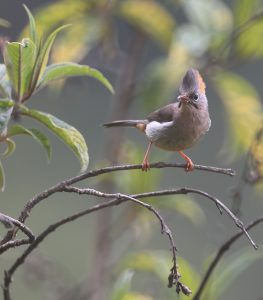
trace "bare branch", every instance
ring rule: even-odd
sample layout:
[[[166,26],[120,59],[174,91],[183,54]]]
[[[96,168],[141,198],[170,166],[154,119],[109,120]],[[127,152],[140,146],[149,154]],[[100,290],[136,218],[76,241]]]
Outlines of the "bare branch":
[[[171,272],[168,277],[168,287],[172,288],[175,284],[177,293],[187,291],[191,293],[190,289],[182,284],[180,281],[180,276],[177,270],[176,249],[175,241],[174,241],[171,230],[169,228],[166,224],[162,217],[156,209],[152,206],[135,198],[139,198],[139,195],[128,196],[124,194],[118,193],[113,194],[105,193],[92,189],[84,189],[73,187],[65,187],[64,190],[66,192],[71,192],[79,194],[84,194],[91,195],[99,197],[108,198],[114,198],[122,202],[131,201],[144,207],[151,211],[156,216],[159,221],[161,225],[161,232],[166,234],[168,238],[170,243],[173,256],[173,265],[171,269]],[[118,201],[115,205],[120,203]]]
[[[228,207],[223,204],[220,200],[206,192],[196,189],[184,187],[184,188],[165,190],[135,194],[131,196],[134,198],[138,198],[151,197],[171,195],[180,194],[184,194],[193,193],[201,195],[213,201],[216,205],[220,212],[221,214],[224,210],[227,213],[234,222],[239,229],[245,234],[249,241],[255,249],[258,249],[258,247],[246,230],[246,229],[242,221],[234,215]],[[99,197],[103,197],[106,195],[108,195],[112,197],[114,195],[118,195],[120,194],[105,194],[92,189],[81,189],[73,187],[64,187],[64,191],[69,192],[74,192],[80,194],[85,194],[94,195]]]
[[[255,249],[258,249],[258,247],[248,233],[242,221],[234,215],[228,207],[223,204],[220,200],[206,192],[196,189],[189,188],[185,187],[185,188],[166,190],[152,192],[139,194],[133,196],[137,198],[149,197],[160,196],[178,194],[184,194],[193,193],[201,195],[213,201],[216,205],[220,212],[225,211],[235,223],[238,228],[245,234],[249,241]]]
[[[143,193],[130,196],[118,193],[108,194],[110,193],[105,193],[92,189],[83,189],[75,187],[71,187],[65,186],[65,181],[58,191],[71,192],[82,194],[94,195],[94,196],[106,198],[112,198],[112,200],[96,205],[84,211],[61,220],[51,225],[36,238],[36,239],[15,262],[8,271],[5,272],[4,292],[5,300],[10,300],[10,293],[9,289],[11,282],[12,276],[18,267],[23,263],[25,259],[44,239],[48,235],[59,227],[67,223],[75,220],[90,213],[110,206],[118,205],[126,201],[132,201],[144,207],[153,212],[160,222],[162,231],[164,233],[168,236],[173,256],[173,267],[171,268],[171,272],[168,278],[168,286],[171,287],[175,284],[177,292],[181,291],[186,294],[190,293],[190,290],[180,282],[180,276],[177,271],[176,258],[176,246],[171,232],[161,216],[152,206],[137,199],[140,198],[162,196],[168,195],[193,193],[201,195],[213,201],[220,210],[221,211],[225,211],[235,222],[236,226],[240,228],[242,232],[236,235],[238,237],[245,234],[256,250],[257,247],[248,233],[242,222],[218,199],[205,192],[196,189],[188,188],[175,189],[158,191],[155,192]]]
[[[171,247],[173,258],[173,264],[169,278],[169,287],[176,285],[177,292],[190,293],[190,289],[180,282],[180,276],[177,271],[176,254],[176,247],[171,231],[164,221],[162,217],[155,208],[148,204],[141,201],[130,196],[118,193],[114,194],[109,194],[100,192],[93,189],[80,189],[73,187],[64,187],[64,191],[77,193],[80,194],[84,194],[93,195],[99,197],[108,198],[112,198],[114,199],[94,206],[86,210],[73,215],[63,219],[51,225],[38,236],[35,240],[15,262],[8,271],[5,272],[4,288],[4,300],[10,300],[10,285],[12,281],[12,276],[19,266],[23,264],[26,258],[47,236],[53,232],[59,227],[67,223],[75,220],[92,212],[108,207],[121,204],[127,201],[131,201],[146,208],[152,212],[158,219],[161,225],[161,232],[166,234],[169,240]]]
[[[2,213],[0,213],[0,222],[4,224],[6,228],[12,228],[15,226],[19,228],[24,234],[28,236],[29,243],[30,242],[32,242],[35,238],[33,232],[25,225],[19,221],[9,216]]]
[[[23,209],[20,214],[18,220],[23,224],[28,217],[31,211],[38,203],[56,193],[63,191],[65,186],[69,186],[73,184],[84,180],[89,178],[98,176],[104,174],[118,171],[133,170],[137,170],[141,169],[141,164],[135,165],[128,165],[112,166],[94,170],[89,171],[85,173],[71,178],[60,182],[48,189],[38,194],[28,201]],[[213,172],[226,175],[233,176],[236,174],[232,169],[226,169],[208,166],[198,165],[194,165],[196,170],[204,171]],[[171,164],[162,162],[158,162],[150,165],[151,169],[158,168],[174,167],[177,168],[185,168],[185,164],[179,164],[175,163]],[[0,241],[0,245],[5,243],[12,239],[15,232],[11,231],[4,237],[2,241]]]
[[[32,241],[28,239],[19,239],[15,240],[12,240],[0,246],[0,255],[6,251],[11,248],[14,248],[19,246],[28,244],[32,243]]]
[[[224,243],[219,249],[213,260],[210,264],[204,277],[196,293],[193,298],[193,300],[199,300],[210,277],[215,268],[226,251],[228,251],[231,246],[244,234],[244,232],[240,232],[233,236]],[[260,223],[263,222],[263,216],[261,216],[261,217],[253,221],[248,225],[246,226],[246,230],[248,231]]]
[[[11,299],[10,294],[10,286],[12,282],[12,277],[15,272],[18,268],[20,266],[24,263],[25,260],[32,251],[37,248],[40,243],[50,234],[56,230],[56,229],[65,224],[73,221],[79,218],[88,214],[102,209],[108,207],[115,205],[120,200],[112,199],[114,200],[104,202],[100,204],[98,204],[88,209],[75,214],[65,218],[59,221],[48,226],[42,233],[37,236],[33,243],[31,243],[21,256],[19,256],[12,266],[6,271],[5,272],[4,287],[3,285],[4,300],[9,300]]]

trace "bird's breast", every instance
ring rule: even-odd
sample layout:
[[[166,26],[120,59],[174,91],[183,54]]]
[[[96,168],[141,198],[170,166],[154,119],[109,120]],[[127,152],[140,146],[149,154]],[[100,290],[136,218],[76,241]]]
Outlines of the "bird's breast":
[[[200,137],[204,135],[209,129],[211,122],[209,116],[208,111],[193,110],[177,116],[173,121],[160,123],[161,122],[153,121],[147,124],[145,131],[146,135],[150,141],[154,143],[158,147],[170,151],[178,151],[183,150],[189,148],[198,141]]]

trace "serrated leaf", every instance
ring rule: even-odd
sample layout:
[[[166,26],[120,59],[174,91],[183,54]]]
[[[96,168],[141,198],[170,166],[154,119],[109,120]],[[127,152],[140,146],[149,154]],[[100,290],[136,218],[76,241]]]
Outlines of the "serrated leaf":
[[[4,64],[0,64],[0,96],[1,94],[3,98],[11,98],[11,84],[8,78],[7,72],[6,70],[6,66]]]
[[[21,43],[15,42],[11,43],[7,42],[4,49],[4,58],[7,71],[9,78],[12,83],[12,85],[17,97],[17,100],[21,100],[24,96],[30,92],[30,88],[33,75],[33,68],[35,63],[36,55],[36,48],[34,43],[29,39],[23,39]]]
[[[24,134],[32,136],[36,141],[40,143],[45,150],[47,154],[48,161],[50,161],[51,155],[51,146],[49,141],[50,140],[46,137],[47,136],[37,129],[33,128],[29,129],[24,127],[21,125],[15,124],[17,125],[14,125],[8,130],[7,135],[9,137],[15,136],[17,135]]]
[[[79,160],[81,164],[81,171],[85,171],[87,169],[89,161],[88,150],[85,140],[81,133],[77,129],[61,120],[50,114],[31,109],[26,108],[25,106],[21,106],[21,113],[34,119],[38,121],[47,127],[58,137],[72,150]]]
[[[119,12],[120,16],[129,22],[138,27],[149,35],[162,46],[166,48],[169,48],[172,38],[173,33],[175,26],[175,22],[170,12],[166,8],[155,1],[139,0],[126,0],[119,3]]]
[[[244,23],[248,22],[244,29],[235,42],[235,46],[238,56],[247,57],[263,57],[263,44],[258,41],[262,39],[263,31],[262,0],[253,0],[249,1],[245,0],[237,0],[234,8],[235,26],[237,27]]]
[[[69,62],[65,62],[63,63],[53,64],[48,66],[45,70],[43,74],[43,75],[39,81],[39,87],[37,88],[41,88],[48,84],[51,80],[52,81],[60,79],[63,79],[74,76],[89,76],[94,78],[98,80],[113,93],[113,88],[109,81],[105,78],[103,74],[97,70],[90,67],[86,65],[82,65],[74,63]]]
[[[228,72],[222,72],[216,77],[215,84],[218,93],[223,102],[227,114],[228,134],[229,132],[225,145],[230,145],[234,154],[241,154],[248,149],[256,132],[259,127],[262,117],[262,107],[260,102],[260,98],[255,89],[250,83],[240,76],[236,74]]]
[[[8,157],[8,156],[12,155],[16,148],[16,145],[14,141],[8,138],[7,138],[3,141],[7,144],[7,148],[3,154],[4,157]]]
[[[0,189],[3,193],[5,186],[5,176],[3,166],[1,160],[0,163]]]
[[[0,137],[5,135],[7,130],[7,126],[13,110],[14,103],[12,100],[4,99],[5,100],[0,100]]]
[[[38,56],[37,55],[37,60],[34,72],[34,77],[33,75],[34,80],[33,87],[34,89],[38,84],[39,80],[40,80],[47,65],[51,48],[58,33],[62,30],[69,26],[70,25],[63,25],[52,32],[47,38],[44,44],[39,46],[40,50],[40,52]]]
[[[35,20],[32,14],[31,13],[31,12],[25,4],[23,4],[24,9],[25,9],[28,16],[29,22],[30,34],[30,38],[37,47],[38,44],[38,38],[36,30],[36,25]]]

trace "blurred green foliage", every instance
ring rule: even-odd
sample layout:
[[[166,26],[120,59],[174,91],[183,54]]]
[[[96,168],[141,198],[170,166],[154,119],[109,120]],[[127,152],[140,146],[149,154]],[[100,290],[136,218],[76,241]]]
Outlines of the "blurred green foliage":
[[[5,42],[3,51],[4,63],[0,67],[0,91],[2,98],[0,101],[0,142],[6,143],[7,148],[3,155],[5,157],[12,154],[15,149],[15,142],[10,138],[16,135],[25,134],[37,139],[47,152],[49,160],[51,155],[51,146],[47,137],[42,132],[37,129],[27,129],[21,126],[15,125],[9,128],[9,121],[13,114],[17,118],[22,115],[29,117],[36,120],[44,125],[49,129],[58,137],[72,150],[79,160],[81,164],[82,171],[86,170],[89,162],[88,149],[85,140],[82,135],[78,130],[50,114],[27,108],[24,104],[33,95],[52,81],[73,76],[90,76],[97,79],[103,84],[113,93],[113,88],[109,82],[99,71],[84,65],[68,62],[64,62],[61,64],[52,64],[47,66],[51,49],[57,34],[69,25],[64,25],[59,27],[49,34],[45,39],[37,33],[35,21],[29,9],[25,6],[26,11],[29,19],[29,38],[23,38],[21,42]],[[4,170],[1,162],[0,175],[0,189],[4,190]]]
[[[263,178],[262,155],[263,138],[258,139],[257,144],[253,143],[257,131],[262,125],[262,106],[260,97],[250,81],[231,70],[234,66],[255,59],[263,59],[263,5],[261,0],[235,0],[232,9],[223,0],[182,0],[178,1],[136,0],[74,0],[61,0],[52,2],[34,13],[38,24],[37,29],[29,12],[30,26],[22,32],[22,37],[29,35],[31,39],[23,39],[22,43],[7,43],[5,57],[6,70],[4,65],[0,65],[0,92],[6,100],[0,101],[0,135],[7,144],[6,155],[11,154],[16,146],[10,137],[16,134],[25,134],[31,136],[41,143],[50,158],[51,149],[48,139],[35,129],[29,129],[16,125],[7,130],[8,122],[15,104],[13,100],[26,99],[29,91],[33,92],[52,80],[64,78],[69,76],[88,75],[99,80],[112,92],[111,84],[98,71],[85,66],[69,63],[57,63],[61,61],[72,61],[79,62],[94,49],[100,49],[104,58],[112,62],[119,52],[119,22],[127,23],[134,31],[142,34],[153,43],[162,54],[142,68],[136,87],[136,97],[142,108],[148,112],[172,98],[186,69],[193,66],[199,69],[214,87],[223,107],[227,126],[227,137],[224,147],[232,160],[238,159],[250,149],[255,164],[260,166],[257,171]],[[163,288],[160,292],[166,299],[174,299],[175,291],[166,288],[171,259],[167,252],[149,250],[129,253],[121,259],[115,274],[117,278],[111,292],[110,300],[155,299],[153,295],[142,294],[133,288],[132,281],[137,272],[150,273],[158,278]],[[204,299],[219,299],[235,278],[257,259],[262,257],[262,253],[252,254],[247,250],[225,260],[217,270],[206,289]],[[76,129],[50,115],[35,111],[21,106],[20,113],[38,120],[48,127],[69,145],[81,161],[83,168],[87,168],[86,143]],[[173,211],[186,217],[196,226],[205,221],[205,216],[199,205],[187,196],[181,197],[176,200],[172,197],[161,199],[148,199],[149,203],[161,210]],[[121,214],[116,236],[124,235],[130,227],[136,236],[154,232],[153,218],[141,208],[133,207]],[[127,193],[133,194],[142,190],[150,190],[159,184],[161,173],[153,173],[150,179],[143,174],[131,174],[126,172],[119,182],[118,175],[114,175],[118,190],[125,186]],[[202,278],[189,263],[181,257],[178,262],[183,281],[195,292]],[[141,150],[130,142],[124,142],[119,155],[121,161],[130,162],[139,161],[142,155]],[[21,70],[16,52],[20,52],[24,77],[18,78],[17,75]],[[50,32],[57,28],[46,40],[46,44],[38,38],[44,32]],[[4,187],[4,172],[0,161],[0,185]],[[32,68],[36,63],[38,52],[39,48],[41,59],[37,61],[38,69],[32,73]],[[19,99],[11,99],[11,85]],[[58,32],[60,33],[51,54],[50,49]],[[71,24],[65,31],[61,24]],[[53,64],[47,66],[49,54]],[[82,149],[74,148],[78,145],[83,145]],[[37,75],[37,79],[29,81]],[[184,295],[179,299],[187,299]]]

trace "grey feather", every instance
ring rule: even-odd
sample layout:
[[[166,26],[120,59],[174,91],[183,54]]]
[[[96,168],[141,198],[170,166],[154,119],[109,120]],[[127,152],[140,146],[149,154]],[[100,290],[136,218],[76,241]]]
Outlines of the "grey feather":
[[[146,120],[117,120],[119,121],[115,121],[108,123],[103,124],[104,127],[135,127],[139,124],[146,124],[149,122]]]

